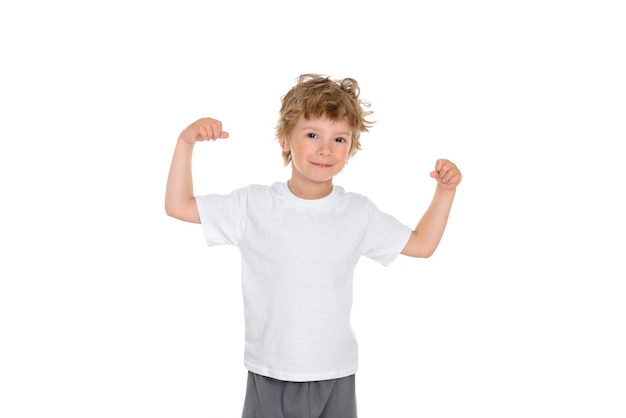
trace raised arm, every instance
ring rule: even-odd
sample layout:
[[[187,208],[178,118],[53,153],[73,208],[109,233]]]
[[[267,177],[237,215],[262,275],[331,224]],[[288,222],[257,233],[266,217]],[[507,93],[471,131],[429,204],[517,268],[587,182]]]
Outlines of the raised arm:
[[[221,138],[226,138],[230,135],[222,129],[222,125],[220,121],[210,118],[203,118],[194,122],[182,131],[177,141],[168,176],[165,198],[165,212],[170,216],[187,222],[200,223],[195,198],[193,192],[192,170],[191,166],[194,144],[199,141],[214,140]]]
[[[430,205],[422,217],[402,252],[402,254],[409,256],[426,258],[431,256],[434,252],[439,244],[445,230],[456,191],[456,187],[461,182],[462,177],[461,173],[454,163],[441,159],[436,162],[435,170],[430,173],[431,177],[437,180],[437,185],[434,196]]]

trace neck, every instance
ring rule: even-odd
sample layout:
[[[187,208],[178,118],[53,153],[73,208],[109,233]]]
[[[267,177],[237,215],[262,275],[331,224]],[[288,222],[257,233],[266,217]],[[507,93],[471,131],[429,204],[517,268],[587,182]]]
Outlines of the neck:
[[[287,184],[289,189],[293,194],[299,198],[311,200],[315,199],[319,199],[327,196],[331,193],[333,189],[333,185],[331,181],[316,183],[310,182],[312,183],[302,184],[297,182],[292,178]]]

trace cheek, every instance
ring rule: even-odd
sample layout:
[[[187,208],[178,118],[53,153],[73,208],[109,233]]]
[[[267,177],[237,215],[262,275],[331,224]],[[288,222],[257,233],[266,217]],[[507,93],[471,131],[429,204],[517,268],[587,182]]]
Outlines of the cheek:
[[[311,151],[312,150],[308,149],[306,145],[300,144],[295,145],[291,144],[294,145],[290,147],[290,151],[291,151],[293,156],[294,155],[304,157],[308,155]]]
[[[339,153],[336,155],[341,155],[341,159],[344,161],[347,161],[350,157],[351,153],[351,149],[350,146],[346,146],[342,147],[337,152]]]

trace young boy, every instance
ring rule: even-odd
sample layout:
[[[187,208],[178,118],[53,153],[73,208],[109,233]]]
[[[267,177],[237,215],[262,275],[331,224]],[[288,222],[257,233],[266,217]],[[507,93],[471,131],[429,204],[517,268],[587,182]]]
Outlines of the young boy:
[[[291,178],[286,182],[278,182],[270,186],[252,185],[238,189],[227,195],[210,195],[194,197],[191,164],[195,142],[229,137],[218,120],[205,117],[189,125],[179,136],[171,164],[166,191],[165,208],[168,215],[187,222],[201,223],[208,245],[230,244],[238,247],[241,254],[245,328],[245,367],[249,370],[243,417],[329,417],[344,418],[357,417],[354,374],[357,370],[357,344],[350,325],[354,268],[359,258],[364,255],[387,266],[400,254],[415,257],[429,257],[436,249],[444,232],[457,186],[463,177],[456,165],[447,160],[438,160],[430,175],[437,183],[432,202],[413,231],[395,218],[378,210],[372,202],[362,195],[347,192],[333,184],[333,179],[360,147],[360,135],[374,125],[366,118],[372,113],[359,98],[359,87],[354,79],[335,80],[314,74],[302,75],[283,98],[276,130],[285,165],[291,164]]]

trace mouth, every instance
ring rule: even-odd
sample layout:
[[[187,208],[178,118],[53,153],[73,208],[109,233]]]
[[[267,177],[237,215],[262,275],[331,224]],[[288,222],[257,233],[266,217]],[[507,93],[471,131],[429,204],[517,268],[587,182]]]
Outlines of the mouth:
[[[333,165],[331,164],[327,164],[321,163],[311,162],[312,165],[319,168],[326,169],[333,167]]]

